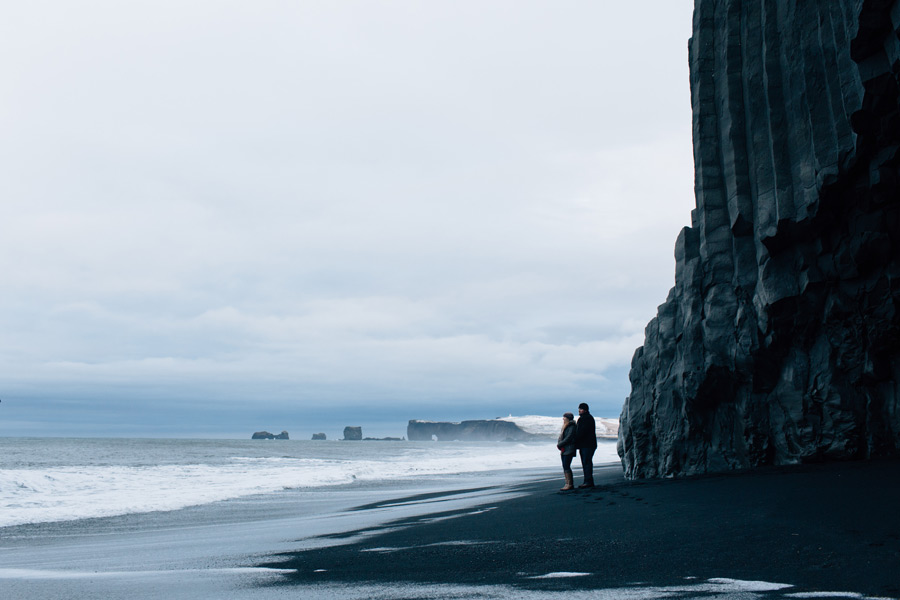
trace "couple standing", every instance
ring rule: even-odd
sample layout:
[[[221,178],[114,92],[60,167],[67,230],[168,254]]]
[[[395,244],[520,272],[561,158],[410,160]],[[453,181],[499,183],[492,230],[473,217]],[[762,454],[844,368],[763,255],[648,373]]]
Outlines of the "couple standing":
[[[589,412],[589,406],[585,403],[581,403],[578,408],[579,416],[577,423],[572,413],[567,412],[563,414],[563,425],[558,440],[557,446],[560,451],[566,484],[560,491],[568,491],[574,489],[574,482],[571,464],[577,449],[580,455],[583,471],[584,481],[578,488],[589,488],[594,487],[592,459],[597,447],[595,420]]]

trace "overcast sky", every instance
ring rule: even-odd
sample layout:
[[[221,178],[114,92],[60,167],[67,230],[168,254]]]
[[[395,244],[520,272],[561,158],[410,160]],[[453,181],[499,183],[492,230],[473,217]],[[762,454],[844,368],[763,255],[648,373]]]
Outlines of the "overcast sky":
[[[588,401],[596,415],[616,417],[629,390],[628,367],[648,322],[674,282],[673,242],[694,207],[687,47],[692,1],[259,1],[29,1],[6,5],[0,28],[0,262],[0,435],[243,435],[258,429],[338,432],[345,425],[371,423],[372,432],[401,435],[407,418],[458,419],[562,412]]]

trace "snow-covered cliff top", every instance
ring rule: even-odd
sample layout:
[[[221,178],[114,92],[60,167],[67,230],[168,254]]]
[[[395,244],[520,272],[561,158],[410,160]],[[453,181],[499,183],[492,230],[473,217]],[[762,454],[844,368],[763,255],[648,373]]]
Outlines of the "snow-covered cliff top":
[[[506,417],[502,417],[498,420],[509,421],[514,423],[523,430],[530,433],[555,437],[559,434],[562,422],[562,417],[553,417],[533,415],[519,416],[510,416]],[[599,418],[595,418],[598,438],[616,439],[618,435],[619,419]]]

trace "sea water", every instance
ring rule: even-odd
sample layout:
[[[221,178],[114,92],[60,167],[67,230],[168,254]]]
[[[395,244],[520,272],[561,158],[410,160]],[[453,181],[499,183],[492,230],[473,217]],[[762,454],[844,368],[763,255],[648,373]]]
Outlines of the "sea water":
[[[449,442],[147,439],[0,438],[0,527],[172,510],[293,489],[313,490],[360,483],[451,477],[458,474],[505,470],[541,470],[559,466],[559,456],[552,438],[544,442]],[[618,462],[614,442],[601,442],[594,463]]]

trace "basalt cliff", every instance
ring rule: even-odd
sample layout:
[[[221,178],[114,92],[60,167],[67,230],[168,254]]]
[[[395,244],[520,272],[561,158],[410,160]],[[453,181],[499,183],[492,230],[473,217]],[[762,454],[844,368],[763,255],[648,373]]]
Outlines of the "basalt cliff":
[[[899,453],[900,441],[900,206],[898,74],[900,67],[900,0],[696,0],[689,51],[696,203],[691,226],[682,230],[675,244],[675,286],[646,329],[645,343],[634,355],[630,376],[632,389],[620,417],[619,449],[626,475],[631,478],[678,475],[809,461],[866,458]]]

